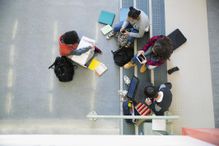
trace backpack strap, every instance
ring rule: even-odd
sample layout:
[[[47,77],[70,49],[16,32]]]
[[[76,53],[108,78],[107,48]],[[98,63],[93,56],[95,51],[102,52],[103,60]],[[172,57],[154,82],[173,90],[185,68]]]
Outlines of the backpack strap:
[[[54,68],[52,67],[54,66],[56,62],[53,63],[53,64],[48,67],[48,69]]]

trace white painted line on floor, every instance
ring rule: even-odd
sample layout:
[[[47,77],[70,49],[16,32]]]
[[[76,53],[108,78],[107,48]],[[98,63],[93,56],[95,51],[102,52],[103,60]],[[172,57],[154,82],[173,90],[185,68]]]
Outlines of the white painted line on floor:
[[[17,33],[18,21],[16,18],[12,31],[12,40],[14,40],[16,36]]]
[[[149,31],[150,33],[149,36],[150,34],[149,38],[151,38],[153,33],[152,30],[153,32],[152,27],[152,0],[149,0],[149,16],[150,26],[150,30]],[[150,70],[151,74],[150,72],[151,76],[151,82],[154,86],[154,69],[152,69]]]
[[[135,38],[134,45],[134,54],[137,54],[137,40]],[[134,74],[137,78],[138,76],[138,69],[137,65],[135,65],[134,70]]]
[[[8,73],[7,86],[9,88],[11,88],[13,85],[14,73],[13,68],[9,67]]]
[[[98,35],[99,37],[98,33],[100,29],[99,28],[98,21],[96,24],[96,30],[95,37],[95,41],[98,42]]]
[[[48,96],[49,101],[48,99],[49,103],[48,101],[49,105],[49,111],[50,113],[53,112],[53,94],[51,93],[49,93],[49,98]]]
[[[12,44],[9,51],[9,65],[12,66],[14,65],[15,51],[15,46]]]
[[[95,111],[95,92],[91,92],[90,105],[90,111]],[[95,80],[96,76],[95,71],[92,72],[92,77],[90,82],[92,86],[93,91],[96,91],[96,78]]]
[[[13,96],[11,92],[8,92],[6,97],[5,110],[8,115],[11,113],[12,109],[12,101],[13,97],[11,96]]]
[[[57,42],[58,38],[58,22],[56,21],[55,20],[54,25],[53,38],[54,42]]]

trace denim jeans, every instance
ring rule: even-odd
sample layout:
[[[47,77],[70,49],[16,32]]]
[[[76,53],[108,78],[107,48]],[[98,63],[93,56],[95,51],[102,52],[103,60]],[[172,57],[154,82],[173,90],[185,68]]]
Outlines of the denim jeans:
[[[119,32],[122,26],[124,21],[121,21],[115,25],[113,29],[114,32]],[[140,32],[138,30],[134,29],[132,25],[129,23],[127,27],[125,28],[130,30],[130,32],[136,33]],[[128,38],[128,42],[133,43],[135,38],[130,36]]]

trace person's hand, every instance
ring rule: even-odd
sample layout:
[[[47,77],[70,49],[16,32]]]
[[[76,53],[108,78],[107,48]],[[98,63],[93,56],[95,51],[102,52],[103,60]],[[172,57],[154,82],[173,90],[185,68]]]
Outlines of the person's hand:
[[[148,97],[147,99],[146,97],[145,102],[147,105],[151,105],[152,103],[152,102]]]
[[[125,28],[121,28],[120,31],[122,34],[125,30]]]
[[[143,50],[139,50],[137,53],[137,57],[138,56],[141,54],[145,55],[144,54],[144,51]]]
[[[129,36],[129,32],[125,30],[125,32],[123,33],[125,36]]]

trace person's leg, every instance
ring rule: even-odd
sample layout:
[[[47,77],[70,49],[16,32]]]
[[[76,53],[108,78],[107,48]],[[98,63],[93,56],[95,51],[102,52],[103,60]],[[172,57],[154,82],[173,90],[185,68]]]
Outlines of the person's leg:
[[[135,55],[131,60],[131,61],[125,64],[124,67],[126,69],[128,69],[135,66],[136,65],[139,67],[141,67],[141,65],[139,61],[137,59],[137,55]]]
[[[135,38],[130,36],[129,35],[126,47],[130,47],[130,46],[134,41]],[[138,33],[139,31],[133,28],[129,29],[132,30],[129,32]]]
[[[115,25],[113,29],[113,32],[119,32],[122,27],[122,26],[124,22],[125,21],[121,21]]]

